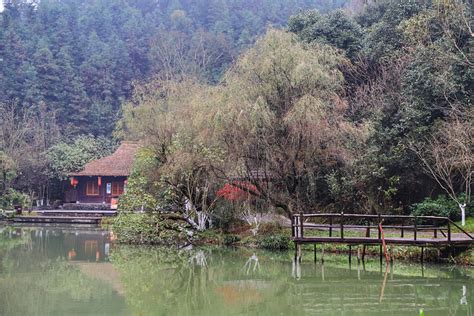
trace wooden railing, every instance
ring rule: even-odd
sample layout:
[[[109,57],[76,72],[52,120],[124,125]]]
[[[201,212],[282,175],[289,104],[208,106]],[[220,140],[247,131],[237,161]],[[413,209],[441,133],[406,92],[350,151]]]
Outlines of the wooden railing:
[[[310,214],[299,213],[292,216],[292,237],[296,240],[301,240],[309,238],[325,237],[320,235],[313,237],[308,234],[308,230],[327,230],[329,238],[345,239],[345,233],[349,232],[360,231],[365,232],[365,237],[361,238],[361,242],[368,239],[374,239],[381,240],[381,232],[379,224],[383,222],[383,229],[390,232],[391,235],[398,232],[401,236],[397,239],[411,240],[416,241],[420,238],[419,234],[433,231],[433,240],[446,240],[450,243],[453,239],[452,234],[453,227],[457,228],[462,234],[463,239],[474,240],[474,237],[458,225],[446,217],[430,216],[389,215],[346,214],[342,212],[340,213],[332,213]],[[371,236],[373,229],[377,229],[377,238]],[[412,232],[414,236],[410,237],[405,236],[407,232]],[[339,231],[339,236],[333,236],[336,231]],[[437,234],[441,232],[442,238]]]

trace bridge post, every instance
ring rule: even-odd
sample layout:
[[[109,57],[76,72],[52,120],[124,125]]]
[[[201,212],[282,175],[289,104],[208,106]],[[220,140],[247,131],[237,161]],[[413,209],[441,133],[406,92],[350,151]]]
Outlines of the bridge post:
[[[333,218],[331,215],[329,218],[330,223],[329,230],[329,237],[332,237],[332,230]]]
[[[295,217],[293,213],[291,216],[291,231],[293,239],[295,236],[296,238],[295,233]]]
[[[303,228],[303,223],[304,221],[303,216],[303,212],[300,212],[300,224],[299,222],[300,226],[300,237],[302,238],[304,237]]]
[[[379,256],[380,266],[382,266],[383,258],[382,248],[381,233],[382,233],[381,228],[381,222],[382,222],[381,218],[381,214],[378,214],[378,221],[379,225],[377,225],[378,227],[378,238],[380,242],[379,251]]]
[[[381,230],[379,224],[378,227],[378,239],[381,240]],[[378,222],[380,225],[381,221],[381,214],[378,214]]]
[[[414,239],[416,242],[417,238],[417,216],[414,216]]]
[[[447,238],[448,236],[448,241],[450,244],[451,240],[451,228],[450,221],[448,218],[447,222],[448,234]]]
[[[344,212],[341,212],[340,225],[340,231],[341,229],[340,235],[341,239],[344,239]]]

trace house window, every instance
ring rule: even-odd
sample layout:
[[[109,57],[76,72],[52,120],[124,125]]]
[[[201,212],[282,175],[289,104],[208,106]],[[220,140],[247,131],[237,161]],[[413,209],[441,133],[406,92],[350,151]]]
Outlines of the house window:
[[[124,185],[123,182],[113,182],[112,185],[112,195],[119,195],[123,194],[124,189]]]
[[[86,195],[91,196],[98,196],[99,194],[99,189],[97,181],[88,181],[86,187]]]

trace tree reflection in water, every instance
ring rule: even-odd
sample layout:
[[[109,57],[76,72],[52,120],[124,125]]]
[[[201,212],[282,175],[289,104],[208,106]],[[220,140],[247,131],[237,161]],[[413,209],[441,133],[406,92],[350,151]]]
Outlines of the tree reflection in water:
[[[311,262],[292,260],[292,255],[286,252],[276,253],[257,251],[204,248],[178,251],[164,248],[137,248],[121,246],[111,254],[111,260],[118,269],[123,283],[127,302],[134,314],[147,315],[218,315],[251,314],[267,315],[280,314],[329,314],[380,315],[381,311],[393,315],[417,314],[421,308],[430,315],[465,314],[472,307],[472,286],[466,286],[466,305],[459,304],[461,284],[472,283],[471,277],[463,273],[429,267],[425,269],[425,278],[421,277],[419,265],[395,265],[393,274],[379,272],[379,266],[373,262],[366,262],[366,272],[360,267],[356,270],[348,269],[346,257],[335,262],[328,256],[324,265]]]
[[[0,315],[57,315],[80,314],[94,314],[98,311],[118,315],[126,313],[126,308],[111,286],[97,278],[91,277],[85,274],[75,265],[67,261],[67,254],[64,239],[60,238],[60,231],[56,230],[36,228],[20,228],[6,227],[0,236]]]
[[[71,314],[134,315],[295,315],[315,314],[328,315],[339,314],[352,315],[415,315],[423,308],[425,315],[472,315],[473,297],[472,270],[450,269],[440,266],[428,266],[420,273],[420,265],[396,263],[390,273],[379,273],[378,260],[365,262],[365,268],[349,269],[346,256],[325,256],[324,265],[310,260],[294,261],[291,252],[269,252],[244,249],[200,248],[180,249],[127,246],[109,247],[107,236],[95,231],[68,232],[48,229],[37,230],[19,229],[6,229],[0,237],[0,315],[67,315]],[[98,250],[100,260],[96,263]]]
[[[260,270],[260,265],[259,260],[256,254],[254,253],[253,255],[249,257],[243,268],[243,270],[245,270],[247,275],[251,272],[249,271],[255,272],[257,269]],[[253,263],[253,267],[252,269],[252,265]]]

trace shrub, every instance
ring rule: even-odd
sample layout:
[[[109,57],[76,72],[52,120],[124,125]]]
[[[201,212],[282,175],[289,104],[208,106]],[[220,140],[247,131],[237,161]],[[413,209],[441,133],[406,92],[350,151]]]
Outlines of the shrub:
[[[460,209],[457,203],[443,195],[439,195],[435,200],[429,197],[425,198],[422,202],[418,203],[412,205],[412,210],[411,215],[418,216],[439,216],[448,217],[453,220],[459,220],[461,217]],[[467,216],[469,212],[469,206],[466,209]]]
[[[223,243],[226,245],[231,245],[236,243],[240,241],[241,239],[239,235],[230,234],[226,234],[225,236],[224,234]]]
[[[26,194],[16,190],[9,188],[6,193],[1,196],[0,197],[0,208],[3,209],[12,209],[14,206],[19,205],[25,208],[31,207],[31,201],[30,197]]]
[[[282,229],[282,225],[281,227],[280,223],[262,223],[259,229],[259,234],[264,235],[272,235],[281,233]]]
[[[175,244],[188,243],[188,238],[185,228],[181,226],[178,222],[164,219],[158,214],[142,213],[120,212],[118,216],[112,219],[111,227],[119,242],[133,244],[165,244],[170,245]]]
[[[213,212],[212,217],[213,228],[221,229],[225,232],[228,232],[237,227],[244,226],[245,222],[239,219],[238,212],[235,208],[226,204],[219,204]]]
[[[277,235],[266,236],[262,237],[257,240],[257,246],[264,249],[271,250],[285,250],[289,249],[289,246],[290,240],[289,236],[281,234],[277,234]]]

